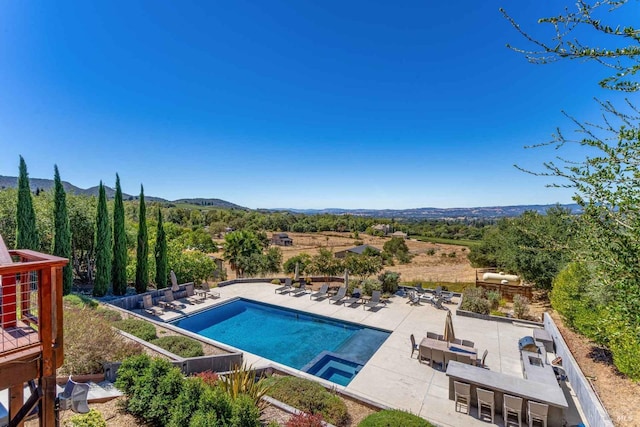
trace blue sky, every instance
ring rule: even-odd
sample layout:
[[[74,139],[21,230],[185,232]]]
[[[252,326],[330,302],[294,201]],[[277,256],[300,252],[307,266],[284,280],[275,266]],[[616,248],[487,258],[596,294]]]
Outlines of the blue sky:
[[[566,61],[537,67],[505,47],[506,43],[526,47],[526,43],[500,14],[502,6],[535,34],[542,30],[535,21],[560,9],[534,1],[383,2],[379,1],[180,1],[63,2],[3,2],[0,11],[0,175],[17,175],[19,154],[25,156],[31,177],[51,178],[56,163],[63,179],[84,188],[103,182],[113,187],[118,172],[125,192],[136,194],[143,182],[146,194],[173,199],[185,197],[215,197],[253,208],[291,207],[300,208],[369,208],[460,207],[571,202],[571,191],[545,188],[546,180],[516,171],[514,164],[536,169],[559,153],[551,149],[524,150],[523,146],[548,141],[558,125],[571,129],[561,110],[585,120],[599,115],[593,98],[620,99],[619,95],[600,89],[597,83],[607,71],[591,64]],[[585,155],[578,150],[567,150],[563,156],[580,159]]]

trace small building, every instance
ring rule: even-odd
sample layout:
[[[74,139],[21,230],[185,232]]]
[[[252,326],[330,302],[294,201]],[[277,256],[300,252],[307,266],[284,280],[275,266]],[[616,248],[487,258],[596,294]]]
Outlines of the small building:
[[[380,253],[380,249],[374,247],[369,245],[363,244],[365,245],[362,245],[351,248],[341,251],[336,252],[335,255],[336,258],[346,258],[347,255],[351,254],[362,255],[368,247],[369,248],[374,251],[378,253]]]
[[[292,246],[293,244],[293,240],[289,237],[287,233],[274,233],[272,236],[271,243],[275,245],[282,246]]]
[[[408,236],[407,233],[405,233],[401,231],[396,231],[389,236],[394,237],[395,237],[403,239],[407,239]]]

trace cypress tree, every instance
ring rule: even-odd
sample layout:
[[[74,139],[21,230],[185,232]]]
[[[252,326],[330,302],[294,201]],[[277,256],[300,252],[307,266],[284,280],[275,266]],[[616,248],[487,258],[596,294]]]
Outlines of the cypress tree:
[[[72,255],[70,223],[66,203],[66,194],[61,181],[57,165],[54,165],[54,184],[55,188],[54,209],[54,232],[53,253],[54,255],[69,259],[69,263],[63,268],[63,294],[66,295],[71,292],[73,281],[73,272],[71,262],[71,253]]]
[[[113,238],[113,268],[112,272],[113,284],[113,291],[115,295],[123,295],[126,293],[127,283],[126,271],[127,259],[127,246],[125,228],[125,217],[122,192],[118,174],[116,174],[116,188],[114,205]]]
[[[18,193],[16,231],[16,249],[28,249],[37,251],[40,250],[39,245],[39,241],[36,224],[36,219],[32,201],[32,198],[26,164],[22,156],[20,156],[19,174],[18,183]]]
[[[137,252],[136,275],[136,280],[135,285],[137,294],[146,292],[149,279],[148,274],[148,237],[146,221],[146,208],[144,198],[144,191],[141,184],[141,190],[139,202],[139,223],[137,239]]]
[[[155,248],[156,273],[155,282],[158,289],[166,288],[167,286],[168,269],[167,246],[166,236],[163,225],[162,214],[162,209],[158,208],[158,215],[157,234]]]
[[[112,266],[111,253],[111,230],[109,222],[108,212],[106,198],[106,193],[102,183],[100,181],[98,206],[96,220],[96,257],[95,261],[96,265],[96,273],[93,291],[93,295],[98,297],[103,296],[107,293],[111,280],[111,270]]]

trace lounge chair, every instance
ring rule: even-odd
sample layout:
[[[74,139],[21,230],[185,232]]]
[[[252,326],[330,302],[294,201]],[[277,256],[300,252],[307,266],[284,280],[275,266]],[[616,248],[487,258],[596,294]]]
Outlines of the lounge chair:
[[[408,301],[405,303],[413,305],[419,305],[420,300],[420,296],[415,292],[417,291],[410,291]]]
[[[443,301],[442,298],[435,298],[431,301],[434,306],[439,309],[446,309],[442,304]]]
[[[160,316],[164,311],[161,307],[154,305],[153,302],[152,298],[150,294],[147,294],[142,296],[143,307],[144,311],[155,316]]]
[[[200,294],[196,294],[194,284],[190,284],[185,286],[186,293],[186,297],[183,299],[185,300],[190,304],[197,303],[201,303],[205,301],[206,297]]]
[[[310,295],[310,299],[323,297],[323,298],[328,296],[328,287],[329,287],[328,283],[324,283],[321,287],[318,292],[312,292]]]
[[[340,287],[336,295],[333,296],[329,298],[329,302],[335,301],[336,305],[338,303],[342,303],[342,302],[346,295],[347,288],[343,286],[341,287]]]
[[[277,288],[274,291],[274,292],[283,294],[284,293],[288,293],[292,291],[294,289],[291,283],[291,279],[287,278],[285,281],[285,285]]]
[[[307,293],[306,284],[307,283],[301,282],[299,288],[294,288],[290,291],[290,295],[292,296],[296,296]]]
[[[439,298],[443,299],[442,300],[442,302],[447,303],[447,304],[452,303],[453,293],[451,292],[444,292],[444,291],[440,293]]]
[[[201,284],[201,289],[195,289],[195,293],[199,295],[202,295],[205,299],[208,298],[215,299],[220,298],[220,293],[216,290],[212,290],[207,282],[203,282],[205,283]]]
[[[363,305],[363,308],[366,309],[367,307],[372,308],[376,307],[380,304],[386,304],[380,300],[381,294],[380,290],[375,290],[372,292],[372,296],[370,301]]]
[[[355,303],[357,303],[361,300],[362,290],[359,288],[355,288],[351,296],[343,301],[343,304],[347,305],[351,305]]]
[[[182,308],[183,306],[177,302],[171,289],[166,289],[164,293],[163,301],[162,299],[159,303],[159,305],[165,309],[168,308],[177,310],[178,309]]]

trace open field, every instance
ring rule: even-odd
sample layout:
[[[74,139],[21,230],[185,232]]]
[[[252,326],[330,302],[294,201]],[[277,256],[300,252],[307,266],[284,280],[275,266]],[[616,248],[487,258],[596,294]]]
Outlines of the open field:
[[[426,242],[448,244],[452,245],[461,246],[471,247],[480,243],[480,241],[476,240],[453,239],[434,237],[417,237],[417,240]]]
[[[413,258],[409,264],[397,264],[393,266],[385,266],[386,270],[394,271],[401,274],[401,281],[421,280],[437,282],[475,282],[475,269],[471,267],[467,256],[469,249],[464,246],[439,243],[430,243],[413,240],[406,241]],[[320,248],[327,248],[335,252],[355,246],[357,241],[370,245],[382,250],[384,243],[391,238],[372,236],[360,233],[358,239],[354,238],[352,233],[327,232],[313,233],[297,233],[291,232],[287,233],[293,240],[293,246],[281,247],[283,254],[283,262],[294,256],[304,253],[311,255],[317,254]],[[235,278],[235,275],[226,264],[228,279]],[[271,238],[271,232],[267,235]],[[217,256],[223,256],[219,252]]]

